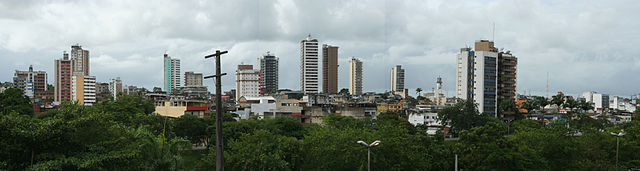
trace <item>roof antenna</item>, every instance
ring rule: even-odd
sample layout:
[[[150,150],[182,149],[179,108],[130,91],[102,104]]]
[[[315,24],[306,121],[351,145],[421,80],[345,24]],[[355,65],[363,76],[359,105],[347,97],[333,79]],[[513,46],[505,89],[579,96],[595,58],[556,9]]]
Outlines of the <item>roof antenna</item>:
[[[495,22],[493,22],[493,28],[492,32],[493,30],[492,37],[492,41],[495,42]]]

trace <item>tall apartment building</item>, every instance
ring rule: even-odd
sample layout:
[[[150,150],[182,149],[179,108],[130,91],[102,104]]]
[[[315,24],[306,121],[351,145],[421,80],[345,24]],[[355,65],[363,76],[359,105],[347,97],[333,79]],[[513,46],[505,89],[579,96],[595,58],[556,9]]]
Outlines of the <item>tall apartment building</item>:
[[[470,48],[462,48],[460,52],[457,56],[456,91],[456,97],[465,100],[473,100],[477,105],[478,103],[479,112],[486,112],[497,116],[498,83],[497,81],[498,75],[498,50],[494,46],[494,42],[486,40],[475,41],[475,48],[473,52]]]
[[[28,96],[29,98],[33,98],[35,94],[42,94],[47,91],[47,73],[44,71],[33,71],[33,67],[29,66],[29,71],[20,71],[16,70],[13,79],[14,86],[23,90],[24,94]]]
[[[89,106],[90,106],[96,103],[96,78],[93,76],[83,76],[79,75],[81,76],[74,76],[73,75],[71,84],[72,96],[72,100],[77,103],[82,105]]]
[[[180,86],[180,60],[171,58],[168,54],[164,54],[164,88],[167,94],[172,94],[173,90]]]
[[[505,100],[515,101],[516,95],[516,80],[517,74],[516,76],[517,66],[517,57],[511,54],[509,50],[508,52],[502,52],[498,53],[498,94],[498,104]]]
[[[259,88],[260,82],[260,70],[253,70],[253,65],[238,65],[236,72],[236,101],[241,97],[259,97],[260,87]]]
[[[269,52],[266,53],[266,54],[259,58],[260,72],[260,94],[267,94],[276,93],[278,89],[279,79],[278,75],[279,73],[279,58]]]
[[[185,83],[184,85],[185,87],[190,86],[203,86],[203,75],[202,73],[186,72],[185,73]]]
[[[55,60],[55,75],[54,90],[55,88],[54,97],[54,102],[71,101],[71,91],[72,67],[72,61],[69,57],[69,53],[63,52],[63,58]]]
[[[401,65],[397,65],[391,69],[390,76],[390,91],[395,94],[397,94],[399,95],[404,93],[404,82],[405,70],[401,68]]]
[[[65,51],[62,59],[55,60],[55,81],[54,86],[55,90],[54,95],[54,101],[59,102],[72,100],[72,83],[72,76],[90,76],[90,58],[89,51],[83,49],[80,45],[76,44],[71,46],[71,56]]]
[[[359,59],[353,58],[348,62],[350,63],[349,72],[349,93],[352,95],[361,95],[363,92],[363,64]]]
[[[72,65],[73,75],[80,75],[89,76],[90,74],[89,51],[87,50],[82,49],[81,45],[76,44],[71,47],[71,59],[73,64]]]
[[[325,44],[323,44],[322,49],[322,69],[323,67],[322,74],[323,78],[322,87],[323,93],[332,94],[336,94],[338,91],[338,46],[334,46]]]
[[[318,93],[318,83],[319,85],[318,78],[318,39],[312,39],[310,35],[305,39],[301,41],[301,91],[307,94],[313,94]]]
[[[113,100],[117,100],[117,95],[122,92],[123,92],[123,88],[122,81],[121,82],[120,77],[115,78],[117,79],[111,79],[109,83],[109,91],[111,94],[113,98]]]

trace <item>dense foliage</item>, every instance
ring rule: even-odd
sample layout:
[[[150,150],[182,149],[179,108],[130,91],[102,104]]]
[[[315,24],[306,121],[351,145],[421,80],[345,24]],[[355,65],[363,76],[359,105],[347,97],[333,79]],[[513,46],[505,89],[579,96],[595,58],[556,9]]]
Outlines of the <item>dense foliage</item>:
[[[441,132],[435,136],[427,135],[425,126],[413,126],[405,119],[392,112],[380,114],[377,120],[330,115],[324,118],[324,125],[303,125],[296,119],[285,117],[272,119],[235,121],[228,115],[224,116],[225,167],[229,170],[367,170],[367,148],[355,143],[360,140],[370,143],[380,139],[380,145],[371,148],[371,160],[372,170],[453,170],[455,155],[459,155],[459,168],[466,170],[615,170],[616,138],[609,133],[623,131],[627,134],[620,138],[620,167],[626,170],[640,167],[640,121],[634,121],[614,126],[604,120],[593,119],[579,112],[572,113],[572,117],[546,125],[533,120],[519,119],[510,124],[511,134],[507,135],[507,124],[491,116],[480,115],[472,103],[462,102],[441,111],[440,116],[449,120],[460,139],[444,139]],[[25,115],[18,110],[1,111],[0,120],[0,170],[212,170],[215,166],[215,139],[207,137],[215,136],[214,117],[200,118],[188,115],[177,118],[169,118],[153,114],[152,102],[139,97],[122,95],[119,99],[88,107],[66,103],[61,108],[36,116]],[[204,145],[208,148],[192,153],[192,144]]]

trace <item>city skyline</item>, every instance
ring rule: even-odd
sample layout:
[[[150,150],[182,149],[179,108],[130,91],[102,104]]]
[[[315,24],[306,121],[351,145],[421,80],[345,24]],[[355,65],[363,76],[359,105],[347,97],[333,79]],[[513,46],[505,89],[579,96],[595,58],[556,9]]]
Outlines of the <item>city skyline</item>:
[[[171,7],[174,2],[159,2],[143,8],[144,3],[131,1],[132,8],[122,8],[121,4],[106,2],[70,2],[61,3],[1,2],[4,16],[0,23],[9,27],[0,28],[0,58],[5,61],[0,66],[3,70],[0,81],[11,81],[13,70],[30,66],[52,73],[54,60],[71,45],[78,43],[91,52],[91,74],[101,83],[120,76],[126,85],[135,85],[149,88],[162,87],[162,55],[165,51],[182,62],[182,70],[212,74],[211,64],[204,61],[203,56],[215,49],[229,50],[229,56],[222,60],[224,66],[235,66],[243,62],[250,63],[266,51],[275,52],[280,59],[280,89],[299,89],[299,41],[309,34],[318,39],[320,44],[340,44],[338,64],[339,89],[348,87],[348,62],[351,56],[362,58],[364,66],[364,92],[383,92],[388,89],[388,78],[375,75],[387,75],[389,68],[399,64],[407,69],[405,87],[412,92],[418,87],[427,90],[433,87],[432,83],[438,75],[442,75],[444,89],[451,93],[455,88],[455,55],[460,47],[469,46],[476,40],[485,39],[494,40],[497,48],[506,47],[519,57],[517,93],[546,95],[546,72],[550,73],[549,95],[559,91],[576,96],[585,91],[592,91],[625,96],[637,94],[638,88],[634,87],[640,80],[630,79],[640,66],[637,52],[633,51],[639,24],[632,16],[637,3],[588,1],[580,3],[536,1],[516,2],[496,1],[460,4],[435,1],[390,3],[384,0],[379,3],[359,3],[352,1],[337,4],[342,8],[332,8],[335,13],[315,9],[311,11],[302,10],[314,6],[337,7],[327,2],[300,2],[278,1],[274,3],[261,2],[249,6],[241,2],[229,5],[241,8],[240,13],[247,12],[240,20],[250,24],[239,27],[234,20],[224,19],[224,12],[208,12],[214,3],[185,2],[177,7]],[[111,19],[120,17],[129,12],[135,12],[135,6],[147,10],[149,16],[140,21],[150,26],[138,26],[123,18],[121,22],[112,23]],[[155,4],[176,12],[186,11],[187,7],[198,7],[188,13],[167,15],[152,9]],[[475,16],[458,9],[486,7],[483,15]],[[233,76],[222,79],[224,91],[235,88]],[[225,26],[213,31],[207,31],[215,19]],[[68,14],[64,4],[72,7],[89,6]],[[317,18],[317,22],[306,22],[302,16]],[[222,72],[233,73],[236,67],[225,67]],[[207,80],[203,84],[213,90],[213,81]],[[95,12],[117,10],[113,15]],[[369,21],[368,17],[386,19],[383,21]],[[53,74],[48,74],[49,84],[53,84]],[[457,13],[433,13],[445,10]],[[617,17],[617,22],[610,22],[610,17]],[[90,27],[108,24],[107,28]],[[194,28],[184,28],[179,25],[188,25]],[[495,39],[492,27],[495,22]],[[522,10],[529,10],[523,14],[518,13]],[[71,22],[86,24],[72,25]]]

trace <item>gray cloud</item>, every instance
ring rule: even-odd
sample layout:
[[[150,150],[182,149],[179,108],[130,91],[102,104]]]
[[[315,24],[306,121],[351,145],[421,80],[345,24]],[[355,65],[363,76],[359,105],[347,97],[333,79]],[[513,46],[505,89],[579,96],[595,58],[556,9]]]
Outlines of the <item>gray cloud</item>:
[[[389,68],[399,63],[408,70],[406,84],[412,91],[419,87],[428,90],[433,87],[437,75],[445,79],[445,88],[452,91],[455,83],[455,55],[461,47],[471,46],[476,39],[492,39],[492,28],[494,22],[496,46],[510,50],[519,57],[518,80],[518,92],[544,93],[546,89],[546,72],[550,73],[550,92],[561,91],[575,94],[592,90],[611,94],[630,95],[640,92],[636,85],[640,82],[635,75],[640,69],[640,56],[633,46],[640,43],[640,24],[637,20],[639,4],[631,0],[609,1],[506,1],[395,1],[385,0],[351,1],[337,0],[321,1],[267,0],[208,1],[200,0],[176,1],[164,0],[152,1],[15,1],[0,1],[0,55],[2,72],[0,80],[9,82],[15,69],[25,70],[32,63],[36,69],[53,73],[53,62],[72,44],[79,43],[92,52],[92,74],[102,81],[119,76],[128,84],[150,87],[162,85],[162,55],[166,50],[170,55],[181,59],[183,71],[193,71],[211,74],[213,61],[202,57],[218,49],[231,51],[223,60],[223,71],[231,74],[223,79],[225,89],[233,89],[235,64],[257,64],[256,59],[268,50],[280,57],[281,88],[299,89],[299,41],[309,34],[326,43],[340,46],[339,87],[348,87],[348,58],[357,57],[364,61],[365,91],[379,91],[388,90]],[[204,81],[211,86],[212,81]]]

